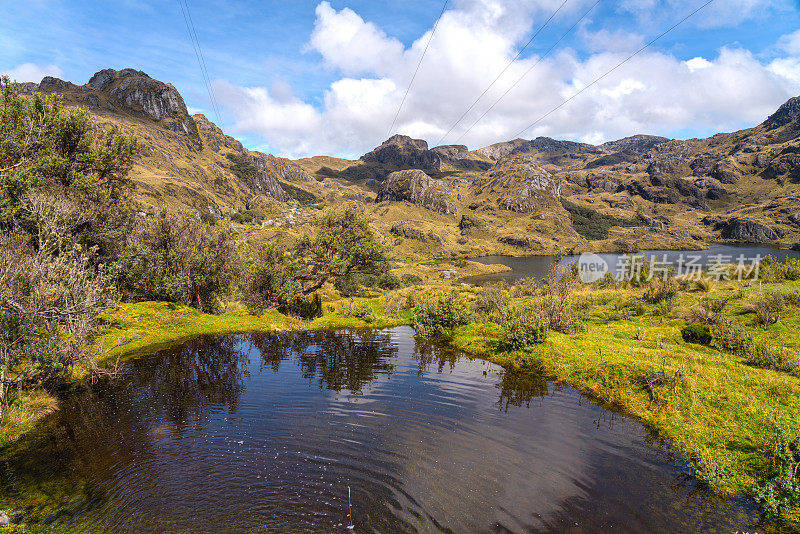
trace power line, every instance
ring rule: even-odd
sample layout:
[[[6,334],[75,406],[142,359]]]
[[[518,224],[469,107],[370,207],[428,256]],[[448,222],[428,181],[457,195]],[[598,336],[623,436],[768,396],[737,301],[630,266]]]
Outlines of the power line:
[[[218,122],[222,120],[219,111],[219,107],[216,100],[216,96],[213,90],[210,77],[196,30],[188,5],[188,0],[183,0],[186,8],[186,12],[189,22],[190,23],[199,54],[202,65],[202,67],[209,90],[213,106]]]
[[[696,9],[655,38],[640,48],[621,62],[583,88],[578,91],[548,112],[513,136],[513,138],[518,138],[527,131],[581,94],[593,86],[625,64],[643,51],[668,34],[687,20],[712,3],[715,0],[709,0]]]
[[[459,137],[455,142],[456,144],[460,141],[504,98],[508,95],[510,91],[520,83],[538,64],[542,62],[559,43],[582,21],[602,0],[598,0],[549,48],[522,76],[521,76],[488,108],[484,111],[482,115],[467,128]]]
[[[556,9],[544,23],[532,36],[527,43],[526,43],[497,76],[475,100],[450,128],[436,143],[438,145],[446,138],[474,107],[480,100],[522,54],[525,50],[565,5],[570,0],[564,0],[562,4]]]
[[[425,47],[417,65],[408,87],[400,104],[388,132],[387,137],[391,136],[393,130],[402,108],[407,98],[411,88],[420,69],[423,60],[427,52],[440,21],[446,9],[449,0],[445,0],[440,14],[435,23]]]
[[[208,92],[211,106],[217,118],[217,122],[221,122],[220,115],[213,92],[202,52],[199,41],[197,38],[196,31],[193,30],[194,27],[188,7],[188,3],[184,6],[184,0],[177,0],[179,5],[185,22],[192,46],[196,56],[203,80]]]

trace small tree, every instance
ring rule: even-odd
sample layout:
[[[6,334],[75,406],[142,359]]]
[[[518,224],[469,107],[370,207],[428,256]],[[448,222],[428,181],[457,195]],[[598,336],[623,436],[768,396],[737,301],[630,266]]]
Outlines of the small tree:
[[[298,271],[298,265],[287,253],[287,251],[273,244],[266,244],[256,247],[252,253],[253,259],[245,268],[244,283],[244,296],[246,305],[251,312],[257,314],[266,309],[279,308],[303,298],[303,287],[297,279]]]
[[[140,300],[161,300],[193,306],[203,311],[216,311],[217,299],[229,289],[239,270],[239,260],[232,235],[228,230],[205,225],[189,217],[170,215],[163,211],[154,218],[142,221],[131,235],[117,262],[113,266],[113,275],[118,287],[125,298]]]
[[[304,235],[295,242],[293,254],[299,265],[298,279],[302,284],[304,293],[309,294],[319,289],[327,282],[331,282],[339,289],[352,285],[354,279],[365,276],[376,276],[388,271],[388,261],[385,249],[375,238],[366,218],[353,209],[347,209],[340,212],[332,211],[314,221],[315,232],[313,236]]]

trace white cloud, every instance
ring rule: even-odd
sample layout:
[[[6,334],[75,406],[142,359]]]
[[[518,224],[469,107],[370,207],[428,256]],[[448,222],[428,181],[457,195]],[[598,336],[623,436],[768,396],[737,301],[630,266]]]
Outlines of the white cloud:
[[[770,12],[792,9],[792,0],[718,0],[705,7],[695,15],[691,23],[700,27],[718,27],[735,26],[746,20],[764,15]],[[621,0],[618,5],[618,9],[636,14],[640,19],[654,21],[673,18],[677,20],[693,12],[705,2],[701,0]]]
[[[730,130],[760,122],[787,99],[800,93],[799,58],[787,54],[766,64],[741,48],[722,48],[713,57],[685,59],[651,50],[641,53],[523,134],[529,138],[541,135],[599,142],[639,133],[663,134],[689,129],[715,131]],[[321,54],[326,65],[342,74],[314,105],[294,96],[290,86],[242,88],[221,82],[216,88],[220,100],[236,116],[236,131],[262,136],[275,151],[292,156],[315,154],[361,155],[383,141],[430,35],[427,31],[407,49],[349,9],[335,10],[325,1],[317,7],[317,22],[308,47]],[[462,0],[442,17],[421,69],[401,113],[395,131],[436,142],[513,57],[532,29],[540,25],[556,5],[550,0],[511,3],[498,0]],[[642,36],[599,32],[587,37],[624,44],[583,56],[568,48],[558,50],[539,64],[480,122],[461,139],[463,133],[500,95],[536,63],[536,55],[516,62],[444,142],[462,142],[474,148],[508,139],[621,62]],[[756,5],[755,0],[732,0]]]
[[[33,63],[23,63],[9,70],[2,71],[2,75],[7,75],[12,81],[23,82],[40,82],[43,77],[48,76],[61,77],[63,74],[61,69],[54,65],[39,66]]]
[[[792,55],[800,55],[800,30],[798,30],[793,33],[785,35],[780,38],[778,42],[778,47],[785,52]]]

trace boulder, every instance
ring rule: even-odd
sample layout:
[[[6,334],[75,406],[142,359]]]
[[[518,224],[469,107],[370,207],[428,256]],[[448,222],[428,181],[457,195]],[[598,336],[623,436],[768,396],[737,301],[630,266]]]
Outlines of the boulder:
[[[740,241],[753,242],[762,242],[774,240],[780,238],[782,234],[781,230],[776,230],[756,221],[740,218],[734,218],[729,221],[723,226],[722,233],[723,238]]]
[[[466,214],[464,214],[459,224],[459,228],[463,234],[471,229],[484,227],[486,224],[484,220],[474,216]]]
[[[514,247],[528,249],[539,249],[543,248],[542,244],[538,241],[534,239],[529,237],[513,236],[504,236],[499,238],[500,242]]]
[[[423,171],[416,169],[399,171],[390,174],[383,182],[376,198],[376,202],[389,201],[406,201],[443,214],[454,214],[456,210],[452,197],[452,186],[443,180],[434,180]]]

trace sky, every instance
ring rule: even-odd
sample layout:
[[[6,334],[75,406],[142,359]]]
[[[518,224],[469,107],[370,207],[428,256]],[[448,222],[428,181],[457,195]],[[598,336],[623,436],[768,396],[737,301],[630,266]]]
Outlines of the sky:
[[[396,132],[427,140],[430,145],[464,143],[472,149],[516,138],[550,137],[598,143],[640,133],[679,138],[699,137],[757,125],[789,98],[800,95],[800,3],[796,0],[716,0],[624,64],[623,60],[704,4],[706,0],[451,0],[446,3],[435,0],[186,0],[201,47],[219,114],[214,113],[178,0],[0,0],[0,71],[19,81],[37,81],[49,74],[83,85],[99,69],[132,67],[178,88],[191,112],[201,112],[250,148],[289,157],[320,155],[359,157]]]

